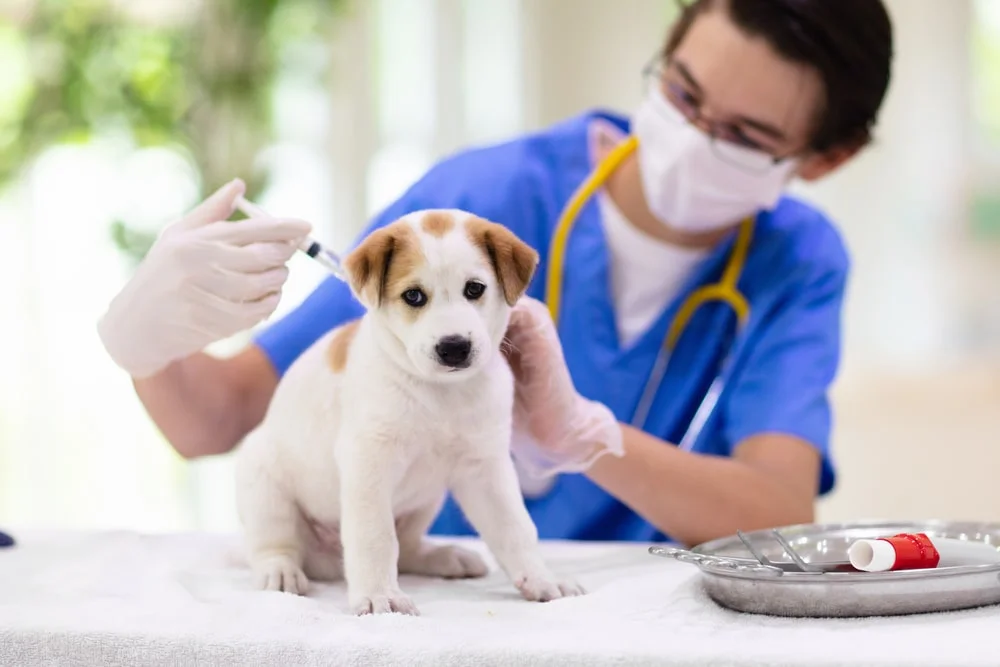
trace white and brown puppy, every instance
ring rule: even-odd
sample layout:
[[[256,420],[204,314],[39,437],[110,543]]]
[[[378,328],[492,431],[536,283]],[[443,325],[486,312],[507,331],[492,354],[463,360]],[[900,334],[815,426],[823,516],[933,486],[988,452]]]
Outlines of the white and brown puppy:
[[[354,293],[367,309],[364,317],[331,331],[306,350],[281,379],[263,423],[241,445],[237,465],[237,504],[246,535],[250,563],[260,588],[304,594],[309,580],[346,579],[350,603],[355,613],[418,612],[398,583],[399,572],[453,578],[484,576],[488,567],[474,551],[427,541],[426,533],[449,489],[500,565],[526,599],[543,601],[583,592],[575,583],[556,579],[539,556],[537,531],[525,507],[509,451],[512,426],[513,376],[500,349],[513,305],[522,296],[537,266],[538,254],[504,227],[458,210],[417,211],[369,235],[343,262]]]

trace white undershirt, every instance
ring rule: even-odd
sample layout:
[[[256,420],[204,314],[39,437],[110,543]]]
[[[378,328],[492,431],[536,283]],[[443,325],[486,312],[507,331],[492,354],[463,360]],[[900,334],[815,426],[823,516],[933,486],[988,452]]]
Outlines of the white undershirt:
[[[645,333],[672,300],[676,297],[698,263],[706,257],[710,249],[706,248],[691,249],[669,244],[649,236],[632,225],[604,192],[597,194],[604,225],[609,254],[612,296],[619,338],[622,346],[628,346]]]

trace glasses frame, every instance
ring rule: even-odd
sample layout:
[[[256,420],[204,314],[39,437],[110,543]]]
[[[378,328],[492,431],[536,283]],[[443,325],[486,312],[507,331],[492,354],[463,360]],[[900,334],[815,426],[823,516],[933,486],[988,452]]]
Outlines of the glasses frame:
[[[698,108],[686,108],[681,101],[672,98],[666,77],[670,64],[664,55],[655,55],[642,70],[642,93],[648,96],[653,86],[664,102],[672,107],[684,118],[686,122],[708,136],[714,155],[723,162],[749,173],[762,174],[790,159],[790,156],[774,156],[764,150],[743,146],[719,136],[717,128],[718,123],[707,117]]]

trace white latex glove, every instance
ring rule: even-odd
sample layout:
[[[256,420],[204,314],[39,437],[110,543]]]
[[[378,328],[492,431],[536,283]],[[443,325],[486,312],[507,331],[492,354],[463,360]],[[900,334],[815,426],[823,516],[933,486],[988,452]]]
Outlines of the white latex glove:
[[[514,431],[511,450],[521,469],[532,477],[543,478],[559,473],[585,471],[603,454],[624,455],[621,429],[613,413],[601,403],[584,398],[576,391],[567,367],[556,329],[546,305],[525,296],[514,307],[507,332],[510,349],[507,356],[515,377]]]
[[[297,242],[310,232],[310,224],[298,220],[274,218],[250,218],[234,222],[226,220],[234,213],[234,199],[246,190],[239,178],[219,189],[193,210],[164,229],[128,283],[114,299],[98,324],[98,334],[114,362],[136,379],[154,374],[174,361],[203,350],[206,346],[252,327],[272,314],[279,302],[280,292],[288,276],[287,262],[295,252]]]

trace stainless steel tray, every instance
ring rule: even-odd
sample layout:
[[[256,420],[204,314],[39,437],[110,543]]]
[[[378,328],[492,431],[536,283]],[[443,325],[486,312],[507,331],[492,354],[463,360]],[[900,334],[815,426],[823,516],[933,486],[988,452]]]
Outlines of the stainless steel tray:
[[[847,571],[806,572],[794,563],[796,554],[809,566],[847,562],[847,548],[857,539],[882,537],[904,532],[924,532],[931,536],[973,540],[1000,546],[1000,524],[938,521],[894,522],[872,521],[844,524],[811,524],[781,528],[779,532],[794,553],[790,554],[768,529],[706,542],[689,550],[657,546],[648,549],[651,554],[694,564],[701,570],[704,589],[713,600],[726,608],[749,613],[796,617],[852,617],[898,615],[956,610],[1000,603],[1000,564],[979,565],[878,573]],[[762,564],[742,540],[747,541],[770,565]]]

